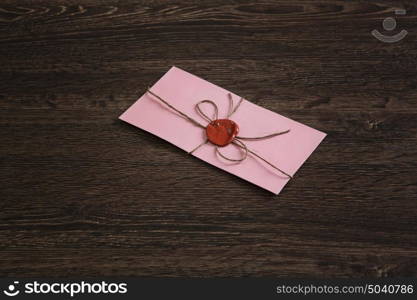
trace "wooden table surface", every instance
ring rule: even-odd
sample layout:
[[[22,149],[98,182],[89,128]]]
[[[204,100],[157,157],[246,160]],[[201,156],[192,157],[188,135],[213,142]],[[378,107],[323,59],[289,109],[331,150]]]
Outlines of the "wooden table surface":
[[[273,1],[123,0],[2,0],[0,6],[0,276],[116,276],[209,277],[214,276],[337,277],[417,276],[417,46],[417,3],[411,1],[338,1]],[[173,64],[230,90],[260,105],[325,132],[329,135],[278,197],[202,162],[154,136],[119,121],[117,117],[167,71]],[[389,44],[378,41],[369,33],[375,28],[384,33],[381,22],[399,7],[407,8],[406,16],[396,16],[398,26],[394,34],[405,28],[410,34],[401,42]]]

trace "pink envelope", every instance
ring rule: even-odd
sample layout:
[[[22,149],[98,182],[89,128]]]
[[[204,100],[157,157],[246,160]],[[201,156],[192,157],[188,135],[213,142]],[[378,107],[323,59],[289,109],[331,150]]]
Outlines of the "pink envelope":
[[[290,129],[289,133],[264,140],[244,141],[248,148],[265,159],[291,175],[295,173],[323,140],[326,134],[245,100],[244,99],[239,108],[230,118],[240,126],[239,135],[252,137],[265,135],[275,132]],[[188,152],[192,151],[206,139],[205,130],[193,124],[159,101],[149,93],[146,93],[121,115],[120,119],[157,136]],[[150,90],[168,102],[173,106],[202,124],[207,125],[207,122],[195,111],[195,104],[204,99],[209,99],[216,103],[219,109],[219,118],[225,118],[229,107],[228,93],[232,94],[235,104],[241,97],[176,67],[172,67]],[[225,160],[216,153],[215,146],[209,142],[201,147],[191,154],[202,160],[278,195],[290,179],[251,154],[243,161],[238,163]],[[230,157],[240,157],[242,149],[230,144],[221,148],[222,153]],[[207,115],[212,115],[211,107],[207,106]]]

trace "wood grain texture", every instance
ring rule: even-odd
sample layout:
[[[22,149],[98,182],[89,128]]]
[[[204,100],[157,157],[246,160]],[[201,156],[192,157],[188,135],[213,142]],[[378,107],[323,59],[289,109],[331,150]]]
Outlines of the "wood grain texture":
[[[0,6],[0,276],[82,276],[115,275],[172,277],[179,276],[206,277],[214,276],[335,277],[417,276],[417,44],[416,1],[318,1],[277,1],[117,0],[2,0]],[[175,65],[228,89],[258,104],[328,133],[328,137],[278,197],[204,163],[159,139],[119,121],[117,117],[171,66]],[[399,44],[383,44],[369,34],[398,7],[407,8],[407,16],[397,17],[398,27],[409,30],[409,35]]]

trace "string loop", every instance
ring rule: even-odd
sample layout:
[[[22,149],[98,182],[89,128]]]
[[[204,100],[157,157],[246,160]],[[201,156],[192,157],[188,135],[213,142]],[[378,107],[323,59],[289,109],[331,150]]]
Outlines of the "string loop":
[[[240,162],[244,161],[247,157],[248,153],[248,149],[246,145],[242,142],[238,140],[234,139],[232,142],[233,145],[239,144],[238,147],[240,148],[244,151],[241,157],[241,158],[238,159],[230,158],[221,153],[219,149],[221,147],[216,147],[216,151],[218,155],[222,157],[223,159],[234,162]]]
[[[199,102],[195,105],[196,112],[197,111],[200,115],[200,116],[210,123],[213,121],[218,119],[218,109],[217,104],[210,100],[203,100]],[[200,107],[202,103],[203,104],[206,103],[212,105],[214,109],[214,113],[213,118],[211,118],[204,113]]]
[[[227,119],[229,119],[237,110],[240,106],[243,101],[243,98],[241,98],[235,108],[233,98],[231,93],[228,93],[229,103],[229,110],[227,115]]]

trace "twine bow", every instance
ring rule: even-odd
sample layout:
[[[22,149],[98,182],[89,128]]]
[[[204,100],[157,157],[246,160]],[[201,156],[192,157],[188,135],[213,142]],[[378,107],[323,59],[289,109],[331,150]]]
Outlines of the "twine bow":
[[[147,92],[160,101],[168,107],[173,110],[196,126],[204,129],[218,119],[218,107],[214,101],[206,99],[195,104],[195,109],[199,115],[209,123],[206,127],[199,122],[176,108],[168,102],[153,92],[148,88]],[[239,163],[247,159],[249,153],[262,161],[289,178],[292,178],[292,176],[271,163],[248,148],[242,140],[262,140],[271,138],[288,133],[291,130],[287,130],[273,133],[268,135],[256,137],[246,137],[237,135],[232,139],[230,143],[240,148],[243,152],[241,157],[237,159],[228,157],[221,153],[220,146],[216,145],[216,153],[221,157],[226,160]],[[228,96],[229,100],[229,109],[226,117],[227,121],[238,109],[243,101],[242,97],[235,107],[232,95],[229,92]],[[201,104],[210,104],[214,110],[213,117],[209,117],[201,108]],[[188,153],[191,154],[201,147],[209,142],[209,138],[206,137],[205,141]]]

